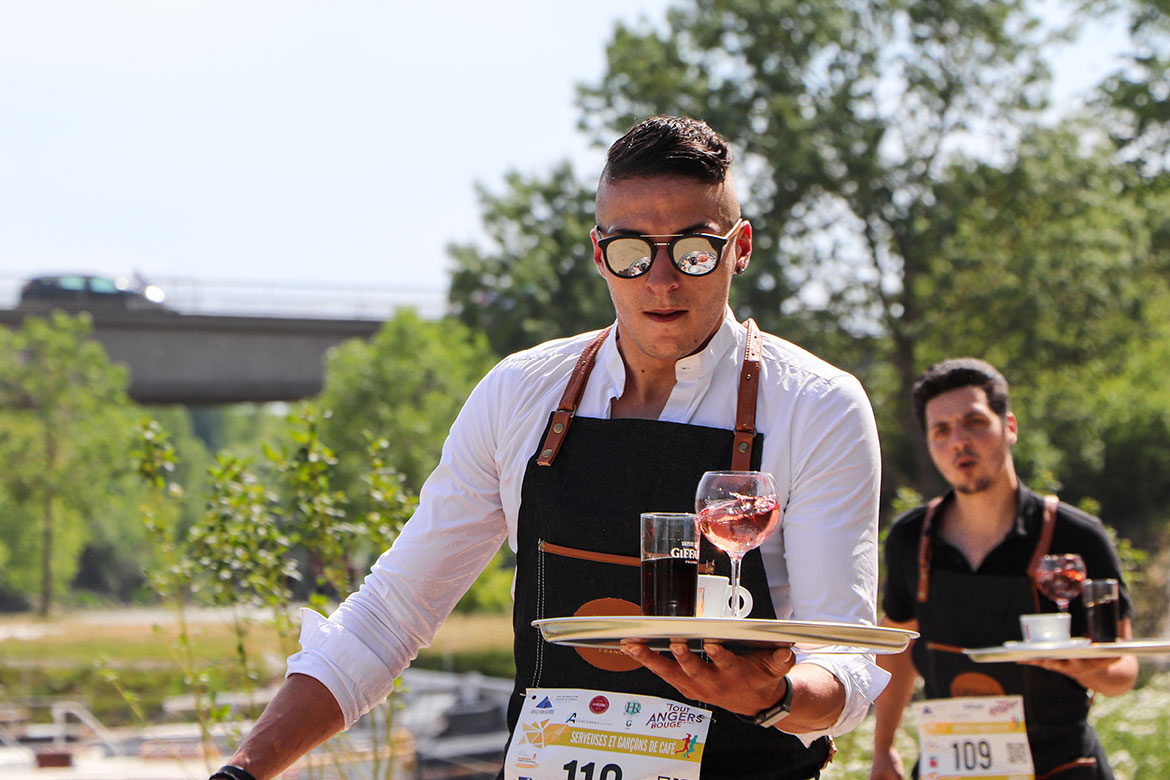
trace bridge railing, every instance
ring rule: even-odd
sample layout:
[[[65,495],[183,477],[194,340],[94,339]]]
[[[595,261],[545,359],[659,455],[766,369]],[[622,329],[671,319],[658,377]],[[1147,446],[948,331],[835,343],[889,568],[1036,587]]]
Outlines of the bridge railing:
[[[402,308],[413,308],[425,319],[438,319],[447,311],[446,292],[440,289],[417,286],[330,285],[274,280],[221,280],[184,277],[149,278],[150,283],[160,287],[166,295],[164,305],[180,313],[209,315],[347,319],[386,319]],[[13,308],[17,306],[24,277],[0,276],[0,308]]]

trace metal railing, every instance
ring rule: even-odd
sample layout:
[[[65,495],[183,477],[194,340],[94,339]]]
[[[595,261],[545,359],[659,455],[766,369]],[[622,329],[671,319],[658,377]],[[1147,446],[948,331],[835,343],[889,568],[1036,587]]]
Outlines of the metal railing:
[[[162,277],[149,279],[150,283],[161,288],[166,295],[164,306],[181,313],[228,316],[252,316],[345,319],[388,319],[399,309],[413,308],[425,319],[438,319],[447,312],[446,290],[438,288],[406,285],[392,286],[345,284],[326,285],[275,280],[233,280]],[[0,276],[0,308],[9,309],[17,306],[24,277]]]

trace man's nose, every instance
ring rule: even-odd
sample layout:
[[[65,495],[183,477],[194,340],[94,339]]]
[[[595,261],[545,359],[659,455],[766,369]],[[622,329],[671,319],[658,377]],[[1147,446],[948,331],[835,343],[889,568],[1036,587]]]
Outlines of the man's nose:
[[[960,426],[956,426],[951,432],[949,438],[949,444],[955,451],[961,451],[969,449],[970,445],[970,434]]]
[[[646,285],[651,286],[677,286],[682,275],[674,265],[669,254],[669,246],[657,244],[651,267],[646,276]]]

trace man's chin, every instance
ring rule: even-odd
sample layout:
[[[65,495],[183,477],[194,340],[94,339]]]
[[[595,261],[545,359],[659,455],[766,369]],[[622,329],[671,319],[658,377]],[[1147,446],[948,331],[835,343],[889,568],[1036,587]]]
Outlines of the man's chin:
[[[960,484],[953,485],[956,492],[966,495],[972,495],[987,491],[992,486],[992,482],[988,477]]]

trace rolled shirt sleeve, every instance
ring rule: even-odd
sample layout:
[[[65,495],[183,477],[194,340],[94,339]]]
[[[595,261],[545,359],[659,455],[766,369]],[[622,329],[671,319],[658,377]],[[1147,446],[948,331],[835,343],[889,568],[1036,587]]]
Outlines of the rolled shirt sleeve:
[[[501,504],[494,445],[494,409],[500,408],[497,382],[490,372],[468,398],[443,447],[440,464],[422,487],[419,506],[390,549],[381,555],[359,589],[350,595],[327,620],[307,609],[300,637],[302,650],[289,658],[287,674],[301,673],[316,678],[330,690],[344,713],[347,728],[390,693],[396,679],[423,647],[428,646],[456,604],[497,552],[508,533]]]

